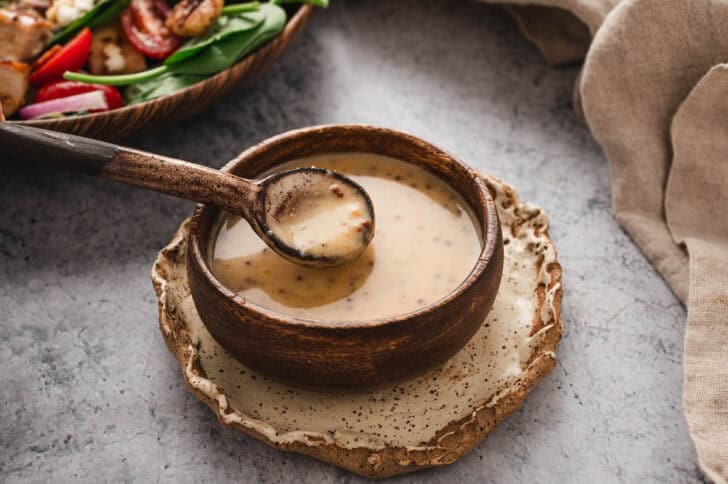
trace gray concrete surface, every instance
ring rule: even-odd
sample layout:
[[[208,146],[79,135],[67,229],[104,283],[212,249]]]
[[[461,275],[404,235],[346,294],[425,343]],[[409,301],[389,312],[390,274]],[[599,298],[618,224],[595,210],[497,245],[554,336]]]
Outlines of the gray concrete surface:
[[[401,482],[693,482],[701,480],[681,409],[681,351],[685,311],[614,220],[610,207],[608,172],[602,152],[573,113],[569,99],[578,68],[550,69],[499,9],[462,1],[336,1],[328,12],[319,12],[290,50],[252,86],[245,87],[205,114],[129,141],[133,145],[217,167],[252,142],[292,128],[319,123],[365,122],[406,130],[447,148],[473,165],[512,182],[524,197],[548,210],[565,277],[564,338],[559,350],[560,365],[531,394],[522,408],[465,458],[454,465],[401,478]],[[149,278],[150,263],[192,207],[190,203],[90,178],[0,165],[0,481],[9,482],[310,482],[359,481],[350,474],[302,456],[281,453],[218,424],[213,415],[186,390],[178,366],[167,351],[157,328],[156,301]]]

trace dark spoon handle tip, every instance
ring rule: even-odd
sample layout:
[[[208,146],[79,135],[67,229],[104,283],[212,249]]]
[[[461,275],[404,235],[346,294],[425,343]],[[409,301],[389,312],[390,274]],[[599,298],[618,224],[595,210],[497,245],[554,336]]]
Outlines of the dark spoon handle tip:
[[[61,168],[68,168],[90,174],[98,174],[107,163],[114,159],[121,149],[118,145],[58,132],[5,122],[0,124],[0,152],[3,156],[10,155],[17,159],[34,162]]]

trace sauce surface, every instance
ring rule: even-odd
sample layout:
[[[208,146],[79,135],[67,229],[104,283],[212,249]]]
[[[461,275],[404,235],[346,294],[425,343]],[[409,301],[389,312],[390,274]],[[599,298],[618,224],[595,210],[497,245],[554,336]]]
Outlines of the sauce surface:
[[[376,233],[368,248],[359,258],[347,264],[328,268],[308,268],[289,262],[269,249],[256,235],[250,226],[238,216],[226,215],[215,241],[212,256],[212,272],[223,284],[251,302],[279,312],[303,318],[332,321],[360,321],[401,315],[434,303],[454,290],[472,271],[481,249],[481,241],[469,208],[464,200],[436,176],[422,169],[395,159],[378,155],[359,153],[340,153],[314,156],[282,165],[280,171],[301,166],[316,166],[337,171],[350,177],[361,185],[371,197],[376,215]]]

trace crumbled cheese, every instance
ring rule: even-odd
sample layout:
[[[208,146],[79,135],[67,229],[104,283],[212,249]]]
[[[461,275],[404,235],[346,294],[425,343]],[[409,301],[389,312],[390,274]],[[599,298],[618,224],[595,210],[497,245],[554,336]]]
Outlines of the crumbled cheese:
[[[104,64],[109,73],[116,73],[123,72],[126,67],[126,60],[119,46],[113,43],[108,43],[103,48],[103,53],[105,57]]]
[[[57,24],[64,26],[68,25],[78,18],[80,13],[75,7],[68,5],[59,5],[57,13]]]
[[[82,16],[93,8],[94,4],[94,0],[54,0],[53,4],[46,12],[46,18],[58,26],[63,27],[68,25]]]
[[[93,8],[94,4],[94,0],[75,0],[76,7],[80,10],[85,12],[89,11]]]

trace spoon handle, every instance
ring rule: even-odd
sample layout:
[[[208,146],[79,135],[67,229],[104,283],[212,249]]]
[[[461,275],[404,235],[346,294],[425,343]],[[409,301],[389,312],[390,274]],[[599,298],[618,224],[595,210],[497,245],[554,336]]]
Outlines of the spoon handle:
[[[242,178],[217,170],[187,162],[74,135],[3,122],[0,126],[0,154],[27,161],[43,163],[47,166],[67,168],[183,198],[202,203],[210,203],[248,218],[256,203],[256,197],[259,190],[256,184]]]

